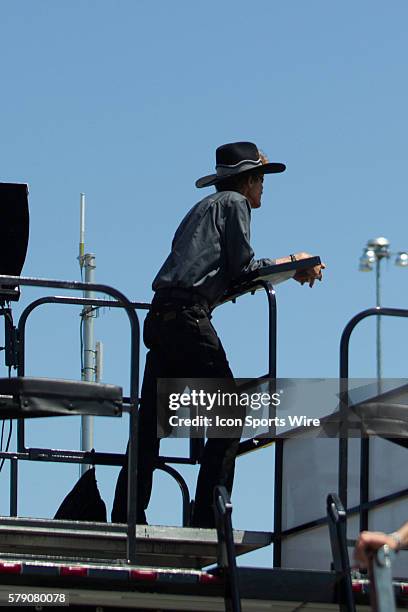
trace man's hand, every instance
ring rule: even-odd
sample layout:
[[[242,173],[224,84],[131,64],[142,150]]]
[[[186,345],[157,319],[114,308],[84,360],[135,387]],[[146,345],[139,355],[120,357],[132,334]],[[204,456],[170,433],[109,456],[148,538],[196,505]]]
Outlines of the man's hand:
[[[322,263],[314,267],[298,271],[293,278],[302,285],[305,283],[309,283],[309,287],[313,287],[316,280],[321,281],[323,276],[321,271],[327,267]],[[298,261],[312,257],[310,254],[303,252],[299,253],[296,253],[295,256]]]
[[[299,271],[293,276],[294,280],[295,280],[303,285],[304,283],[308,283],[309,287],[313,287],[315,280],[322,281],[322,270],[326,268],[325,264],[321,262],[321,264],[311,268],[306,269]],[[313,257],[311,254],[304,252],[295,253],[295,257],[297,261]],[[285,257],[276,259],[276,264],[288,263],[292,261],[291,257]]]
[[[360,567],[364,568],[368,567],[369,561],[375,551],[386,544],[392,549],[396,551],[399,547],[399,543],[397,539],[391,535],[388,535],[382,532],[376,532],[362,531],[360,534],[355,546],[354,556]]]

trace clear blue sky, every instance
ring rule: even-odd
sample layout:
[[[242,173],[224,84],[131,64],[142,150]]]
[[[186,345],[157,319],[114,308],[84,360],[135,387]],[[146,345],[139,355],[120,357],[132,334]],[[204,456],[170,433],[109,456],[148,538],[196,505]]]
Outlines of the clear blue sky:
[[[342,328],[354,313],[374,304],[374,275],[357,272],[358,259],[368,238],[385,235],[395,251],[408,249],[407,222],[407,38],[408,4],[403,0],[385,3],[374,0],[331,2],[320,0],[278,2],[274,0],[206,2],[125,0],[66,2],[15,0],[0,7],[1,109],[0,180],[30,184],[31,235],[24,275],[78,280],[79,192],[87,193],[86,251],[97,254],[97,280],[117,287],[134,300],[150,301],[152,280],[166,255],[174,232],[184,213],[209,190],[197,191],[193,181],[213,170],[215,147],[234,140],[254,140],[272,160],[287,163],[287,173],[266,178],[262,209],[253,213],[252,241],[257,257],[279,257],[302,249],[321,256],[328,266],[324,282],[312,290],[290,282],[279,287],[278,374],[283,377],[335,377],[338,372],[338,345]],[[79,378],[79,310],[49,305],[32,316],[27,351],[27,375]],[[266,303],[261,294],[221,307],[214,318],[236,375],[244,377],[266,372]],[[239,461],[234,499],[236,526],[271,530],[271,483],[273,452],[267,450]],[[76,466],[25,464],[21,465],[21,514],[51,516],[76,479]],[[96,336],[105,343],[105,380],[128,387],[129,357],[128,325],[124,314],[105,312],[96,322]],[[78,448],[78,421],[47,420],[30,423],[28,439],[31,446]],[[384,375],[406,376],[407,328],[403,321],[384,323]],[[167,476],[157,478],[149,521],[175,524],[181,519],[178,492]],[[363,324],[354,339],[351,372],[355,377],[375,375],[374,323]],[[406,306],[408,272],[388,263],[383,274],[383,305]],[[128,421],[100,420],[96,426],[96,448],[119,451],[124,448]],[[116,470],[99,468],[96,474],[110,513]],[[37,293],[26,288],[14,316]],[[8,491],[7,468],[0,475],[1,491]],[[8,498],[3,494],[0,509],[7,513]],[[256,559],[268,562],[268,554]]]

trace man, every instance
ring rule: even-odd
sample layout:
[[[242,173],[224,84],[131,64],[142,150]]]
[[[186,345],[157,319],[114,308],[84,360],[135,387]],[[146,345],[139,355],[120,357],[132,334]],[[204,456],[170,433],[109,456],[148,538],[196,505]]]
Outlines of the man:
[[[220,146],[216,151],[216,173],[196,180],[197,188],[215,185],[217,192],[206,197],[193,207],[181,223],[173,239],[171,251],[153,282],[154,298],[144,326],[144,341],[148,349],[142,389],[139,416],[139,439],[138,462],[139,470],[137,523],[146,523],[145,511],[150,498],[153,472],[159,452],[159,441],[157,437],[157,378],[233,378],[223,347],[211,322],[211,311],[235,280],[246,273],[274,263],[282,263],[311,256],[306,253],[299,253],[275,261],[264,259],[256,261],[250,243],[250,224],[251,210],[261,207],[264,174],[284,172],[285,164],[270,163],[254,144],[249,142],[237,142]],[[213,490],[216,485],[225,485],[231,493],[238,439],[209,438],[205,447],[198,478],[193,519],[193,525],[199,527],[215,527],[212,505]],[[125,466],[120,473],[116,489],[112,518],[113,522],[126,522],[126,492],[127,470]],[[312,287],[316,279],[321,280],[323,264],[298,274],[295,279]]]

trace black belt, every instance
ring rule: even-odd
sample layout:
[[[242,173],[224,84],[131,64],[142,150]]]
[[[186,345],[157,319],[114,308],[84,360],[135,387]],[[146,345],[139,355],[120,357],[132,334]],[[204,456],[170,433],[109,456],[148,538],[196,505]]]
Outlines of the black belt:
[[[209,307],[209,301],[197,292],[190,289],[182,288],[163,288],[157,290],[153,299],[152,304],[162,304],[166,302],[177,304],[190,305],[198,304],[208,309]]]

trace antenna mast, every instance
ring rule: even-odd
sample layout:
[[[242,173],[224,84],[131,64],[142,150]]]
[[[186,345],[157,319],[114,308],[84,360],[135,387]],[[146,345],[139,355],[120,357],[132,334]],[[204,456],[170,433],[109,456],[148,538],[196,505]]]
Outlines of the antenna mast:
[[[82,310],[81,319],[81,339],[83,337],[81,361],[82,365],[81,378],[83,381],[94,382],[96,374],[96,361],[94,337],[94,321],[96,310],[91,306],[84,306]],[[94,283],[96,264],[95,255],[90,253],[85,254],[85,193],[80,193],[80,218],[79,261],[82,275],[83,269],[85,270],[84,279],[86,283]],[[94,421],[93,416],[81,416],[81,451],[90,451],[94,446]],[[87,464],[81,464],[81,474],[84,474],[91,466]],[[84,297],[92,299],[95,293],[91,291],[84,291]]]

